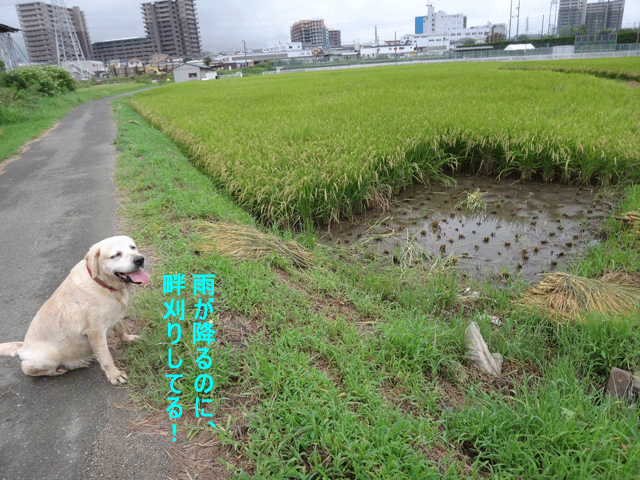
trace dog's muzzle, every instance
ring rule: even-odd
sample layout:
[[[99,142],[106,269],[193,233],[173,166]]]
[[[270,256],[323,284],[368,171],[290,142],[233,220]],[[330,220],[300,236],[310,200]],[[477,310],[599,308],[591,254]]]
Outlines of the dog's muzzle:
[[[133,258],[133,263],[135,267],[138,267],[136,271],[127,273],[117,272],[113,272],[123,283],[144,284],[148,283],[150,277],[146,273],[141,270],[144,265],[144,256],[139,255]]]

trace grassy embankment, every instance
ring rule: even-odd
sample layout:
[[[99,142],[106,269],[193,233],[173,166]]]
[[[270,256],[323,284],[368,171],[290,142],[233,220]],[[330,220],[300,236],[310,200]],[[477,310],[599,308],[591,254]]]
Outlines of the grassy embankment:
[[[127,350],[127,372],[164,416],[168,389],[167,341],[162,274],[213,273],[217,276],[214,325],[217,331],[210,374],[214,380],[209,409],[218,428],[212,434],[205,421],[194,419],[196,352],[189,333],[172,349],[183,361],[179,385],[185,414],[179,440],[198,434],[202,446],[188,466],[191,475],[221,460],[240,478],[588,478],[633,479],[640,473],[639,421],[637,413],[601,394],[611,367],[640,370],[640,333],[636,316],[616,319],[593,315],[576,323],[560,324],[514,304],[525,285],[515,281],[473,283],[445,265],[388,266],[374,254],[356,249],[333,251],[316,244],[311,233],[295,237],[313,252],[315,265],[301,270],[274,254],[260,261],[240,261],[203,250],[198,228],[201,221],[231,221],[254,226],[256,221],[237,203],[277,221],[276,214],[293,215],[304,196],[313,192],[313,181],[326,172],[352,186],[365,181],[360,202],[384,181],[365,177],[379,167],[397,182],[384,180],[391,191],[419,176],[416,169],[394,173],[395,164],[406,159],[419,160],[416,145],[431,153],[454,133],[468,143],[444,154],[444,163],[487,167],[468,155],[470,138],[491,148],[492,172],[518,173],[523,165],[535,165],[524,174],[546,173],[538,158],[567,152],[561,164],[549,163],[547,173],[558,179],[625,180],[621,211],[640,208],[640,188],[628,181],[637,178],[640,93],[614,81],[552,73],[499,71],[482,65],[403,67],[376,73],[332,73],[175,87],[152,104],[173,122],[181,118],[179,142],[209,125],[197,144],[181,146],[194,156],[190,158],[125,104],[117,102],[118,146],[123,152],[118,170],[128,231],[142,244],[154,249],[157,260],[153,283],[136,297],[132,313],[145,327],[141,341]],[[572,265],[572,271],[591,277],[619,267],[640,274],[639,240],[611,221],[605,227],[606,240]],[[464,359],[463,332],[470,320],[478,321],[491,350],[500,352],[506,360],[502,377],[495,379],[478,374]],[[359,116],[364,104],[402,116],[398,118]],[[196,299],[189,293],[183,331],[189,332]],[[513,164],[506,145],[517,145],[519,163]],[[192,111],[189,117],[175,110],[180,98]],[[292,82],[301,82],[309,95],[302,100]],[[138,105],[160,97],[147,92],[138,97]],[[272,111],[273,97],[286,104],[288,109]],[[461,294],[467,285],[480,292],[476,298]],[[341,186],[343,201],[350,202],[353,191]],[[504,324],[494,326],[485,315],[498,315]],[[468,79],[463,89],[448,85],[460,78]],[[287,201],[297,206],[261,207]],[[394,94],[378,96],[391,83]],[[348,178],[356,172],[363,180]]]
[[[54,125],[58,120],[75,107],[83,103],[139,89],[147,86],[138,84],[82,88],[75,91],[52,97],[44,96],[25,91],[17,92],[11,89],[0,88],[0,161],[18,152],[20,147]]]

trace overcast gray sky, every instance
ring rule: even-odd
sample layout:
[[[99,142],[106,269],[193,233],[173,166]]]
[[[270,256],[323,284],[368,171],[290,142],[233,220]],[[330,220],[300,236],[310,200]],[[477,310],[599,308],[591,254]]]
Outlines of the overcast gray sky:
[[[305,2],[298,0],[245,0],[241,2],[224,0],[195,0],[203,50],[216,53],[222,51],[242,48],[245,39],[248,48],[261,48],[270,44],[290,41],[290,25],[301,19],[323,18],[327,27],[340,30],[343,44],[373,41],[377,25],[379,39],[383,41],[414,32],[415,17],[426,15],[426,1],[374,0],[354,0]],[[122,0],[66,0],[66,7],[78,6],[85,13],[92,42],[121,38],[145,36],[140,5],[142,1]],[[434,8],[450,14],[464,13],[468,18],[468,26],[484,25],[488,22],[508,24],[511,0],[492,0],[481,2],[474,0],[434,0]],[[544,15],[544,30],[546,34],[549,21],[550,0],[520,0],[520,16],[519,33],[526,33],[528,15],[529,33],[540,33]],[[0,22],[19,29],[15,4],[29,2],[22,0],[0,0]],[[626,0],[623,27],[637,27],[640,23],[640,0]],[[518,0],[513,0],[513,15],[517,14]],[[517,28],[514,17],[511,29],[513,36]],[[14,37],[19,42],[19,34]]]

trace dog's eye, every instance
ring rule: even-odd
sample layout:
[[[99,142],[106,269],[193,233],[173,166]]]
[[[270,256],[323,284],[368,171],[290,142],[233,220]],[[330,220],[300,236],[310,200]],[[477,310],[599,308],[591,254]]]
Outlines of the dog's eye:
[[[136,250],[136,247],[132,245],[132,246],[129,247],[133,250]]]
[[[121,252],[117,252],[117,253],[111,256],[111,257],[109,258],[114,259],[118,257],[121,256]]]

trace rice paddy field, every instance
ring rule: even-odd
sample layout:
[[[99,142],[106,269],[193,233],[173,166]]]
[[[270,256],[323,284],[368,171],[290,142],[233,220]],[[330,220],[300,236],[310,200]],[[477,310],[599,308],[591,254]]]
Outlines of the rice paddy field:
[[[138,95],[131,105],[188,151],[198,165],[246,209],[266,223],[295,226],[311,223],[329,223],[362,210],[366,206],[384,205],[390,197],[412,183],[442,179],[458,169],[497,176],[550,181],[613,184],[622,180],[636,180],[640,174],[640,113],[637,90],[617,81],[604,81],[589,75],[570,76],[552,71],[507,70],[494,63],[469,63],[395,67],[250,78],[237,82],[201,82],[176,85]],[[640,70],[637,58],[626,59],[628,70]],[[618,59],[612,59],[614,70],[620,64]]]
[[[142,427],[166,437],[175,470],[171,478],[262,479],[541,479],[640,479],[640,387],[621,398],[605,393],[612,367],[640,373],[640,215],[640,90],[632,81],[597,77],[589,68],[640,72],[640,58],[562,64],[576,72],[510,69],[528,64],[469,63],[383,67],[359,70],[303,73],[180,84],[158,88],[115,103],[120,156],[116,179],[121,189],[123,224],[149,253],[152,282],[134,296],[130,319],[141,339],[126,348],[121,358],[137,396],[150,412]],[[518,275],[490,274],[476,279],[462,272],[452,254],[424,256],[408,242],[390,258],[358,241],[331,247],[320,242],[312,225],[336,234],[337,222],[369,207],[388,207],[399,200],[394,195],[419,182],[435,182],[438,191],[419,201],[445,203],[448,207],[492,212],[492,198],[474,187],[454,198],[450,180],[459,173],[493,182],[499,177],[526,191],[538,210],[555,201],[526,180],[554,182],[558,190],[569,183],[600,218],[595,240],[549,275],[531,280]],[[217,340],[210,348],[211,389],[205,392],[195,384],[202,371],[195,346],[187,334],[170,344],[163,307],[173,297],[163,291],[163,275],[192,274],[216,274],[212,318]],[[465,335],[473,321],[486,342],[486,358],[502,358],[500,375],[481,372],[469,358]],[[183,361],[179,373],[184,376],[168,386],[167,348]],[[174,421],[167,416],[167,397],[177,387],[184,416]],[[181,331],[189,333],[197,299],[188,294]],[[507,239],[521,259],[536,252],[522,237]],[[197,397],[205,399],[215,430],[193,412]],[[556,223],[549,244],[564,233]],[[171,423],[178,424],[174,442]]]

